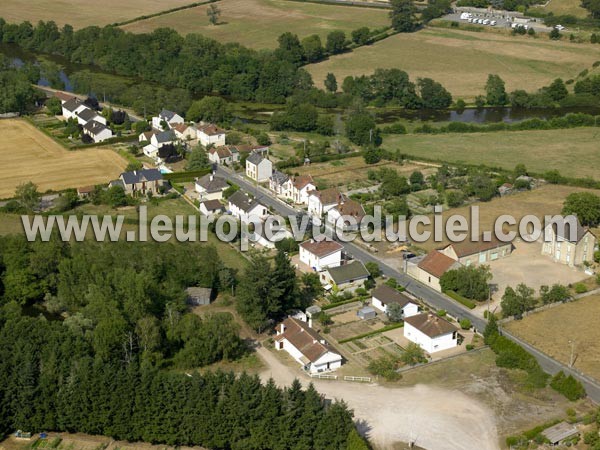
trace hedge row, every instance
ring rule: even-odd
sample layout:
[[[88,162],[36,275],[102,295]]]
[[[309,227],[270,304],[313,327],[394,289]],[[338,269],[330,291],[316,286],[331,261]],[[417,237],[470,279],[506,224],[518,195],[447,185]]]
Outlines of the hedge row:
[[[322,310],[324,311],[338,307],[347,304],[363,300],[360,298],[353,298],[351,299],[345,300],[328,304],[321,307]]]
[[[581,383],[571,375],[566,376],[564,372],[560,371],[551,379],[550,385],[553,389],[562,394],[569,400],[574,401],[585,397],[586,393],[585,389]]]
[[[360,339],[378,334],[395,329],[400,328],[404,326],[403,321],[398,323],[386,326],[377,330],[355,336],[345,339],[339,341],[340,345],[341,344],[349,342]]]
[[[449,297],[455,300],[470,309],[474,309],[476,307],[476,303],[462,296],[454,291],[446,291],[443,293]]]
[[[113,23],[112,26],[116,27],[125,25],[140,21],[146,20],[152,18],[180,11],[182,10],[194,8],[208,3],[213,3],[219,0],[206,0],[208,1],[197,2],[166,10],[162,11],[152,14],[140,16],[120,22]]]
[[[326,154],[315,156],[310,158],[311,163],[318,163],[346,159],[346,158],[359,157],[363,155],[362,150],[357,152],[352,152],[340,154]],[[276,165],[278,169],[282,170],[283,169],[301,166],[304,164],[304,161],[298,158],[293,157],[293,158],[278,162]]]

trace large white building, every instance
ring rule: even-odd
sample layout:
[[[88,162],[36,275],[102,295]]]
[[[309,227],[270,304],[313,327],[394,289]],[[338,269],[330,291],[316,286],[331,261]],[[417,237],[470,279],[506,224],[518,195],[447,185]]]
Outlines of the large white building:
[[[302,263],[319,272],[329,267],[337,267],[341,265],[343,246],[337,242],[325,240],[319,241],[311,239],[300,244],[299,253],[299,258]]]
[[[436,352],[456,347],[458,344],[458,329],[446,320],[434,314],[428,313],[423,313],[404,318],[404,337],[420,346],[424,350],[430,354]]]
[[[263,182],[269,180],[269,179],[273,173],[273,166],[272,162],[258,153],[251,153],[246,160],[246,176],[251,179],[257,182]]]
[[[332,371],[342,366],[342,356],[336,352],[329,345],[317,332],[308,326],[308,324],[295,318],[289,317],[276,327],[275,348],[278,350],[285,350],[301,365],[304,370],[310,373],[316,373]]]
[[[226,145],[226,134],[224,130],[220,128],[213,124],[199,124],[197,127],[197,138],[201,145],[205,147],[211,146],[218,147]]]

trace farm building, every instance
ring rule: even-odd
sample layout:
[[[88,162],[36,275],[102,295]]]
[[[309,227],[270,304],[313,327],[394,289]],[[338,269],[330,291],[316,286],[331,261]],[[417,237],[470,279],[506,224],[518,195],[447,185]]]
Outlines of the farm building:
[[[210,304],[212,291],[210,288],[198,287],[190,287],[186,289],[187,299],[187,304],[191,306],[197,306],[206,305]]]
[[[338,267],[341,263],[343,246],[337,242],[325,240],[319,241],[311,239],[300,244],[299,255],[300,261],[311,268],[319,272],[329,267]]]
[[[419,310],[418,304],[407,296],[399,292],[395,289],[384,284],[376,288],[372,293],[372,306],[387,314],[388,305],[393,304],[401,305],[403,318],[412,316],[417,314]]]
[[[357,315],[360,319],[365,320],[372,319],[376,317],[376,312],[372,307],[366,306],[357,311]]]
[[[483,236],[476,241],[465,240],[459,243],[452,243],[440,249],[440,252],[454,260],[466,266],[473,264],[484,264],[491,261],[508,256],[512,253],[513,247],[511,242],[503,242],[492,235],[488,241],[483,240]]]
[[[458,329],[446,320],[431,313],[423,313],[404,318],[404,337],[420,346],[424,350],[430,354],[436,352],[456,347],[458,343]]]
[[[300,364],[304,370],[310,373],[316,373],[334,370],[342,366],[342,357],[330,347],[328,343],[314,330],[306,323],[288,316],[276,329],[275,346],[276,350],[285,350]]]
[[[542,432],[542,435],[549,440],[551,445],[560,445],[569,439],[575,436],[579,433],[578,429],[573,425],[565,422],[561,422],[548,428]]]
[[[327,267],[321,274],[321,283],[324,284],[326,290],[335,287],[340,290],[345,290],[352,291],[358,287],[362,287],[365,281],[369,278],[370,274],[361,261],[353,261],[345,264],[333,267]]]
[[[407,273],[422,283],[427,285],[441,293],[440,278],[448,270],[460,267],[461,264],[452,258],[437,250],[434,250],[429,253],[415,265],[412,264],[407,266]]]
[[[596,236],[588,229],[583,227],[578,220],[572,231],[570,224],[565,222],[564,226],[560,226],[556,223],[549,224],[545,230],[545,238],[549,240],[543,243],[542,250],[542,255],[551,256],[555,262],[567,265],[572,267],[587,262],[593,262],[594,256],[594,250],[596,243]]]

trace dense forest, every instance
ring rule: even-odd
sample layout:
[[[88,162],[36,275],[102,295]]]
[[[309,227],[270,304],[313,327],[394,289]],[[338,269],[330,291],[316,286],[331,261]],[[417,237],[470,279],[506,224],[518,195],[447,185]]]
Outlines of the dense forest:
[[[334,449],[345,448],[349,435],[355,435],[351,412],[341,403],[328,404],[311,388],[303,392],[297,383],[287,389],[279,389],[272,383],[262,385],[257,377],[220,372],[199,374],[187,371],[219,361],[236,359],[248,351],[229,313],[199,316],[188,311],[184,289],[189,286],[204,286],[214,290],[229,289],[237,273],[223,265],[215,248],[210,246],[145,243],[64,243],[54,238],[49,242],[28,242],[21,236],[0,237],[0,435],[18,429],[34,431],[61,430],[107,435],[120,439],[177,445],[198,445],[221,449],[313,448]],[[279,291],[278,297],[298,292]]]

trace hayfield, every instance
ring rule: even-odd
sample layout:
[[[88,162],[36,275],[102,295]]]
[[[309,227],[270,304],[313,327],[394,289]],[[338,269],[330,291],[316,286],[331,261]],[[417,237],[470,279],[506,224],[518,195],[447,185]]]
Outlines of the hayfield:
[[[50,138],[25,121],[21,120],[1,120],[0,125],[0,159],[5,162],[0,166],[0,198],[10,198],[14,193],[15,187],[22,183],[31,181],[38,185],[40,192],[52,189],[56,190],[87,185],[105,183],[117,177],[127,165],[126,161],[108,148],[71,151],[66,150]]]
[[[549,309],[526,316],[523,320],[509,322],[505,328],[564,364],[569,364],[571,353],[570,340],[574,343],[575,368],[600,381],[600,295],[593,295],[574,302],[559,305]]]
[[[586,9],[581,6],[581,0],[550,0],[545,6],[541,6],[534,9],[539,9],[547,13],[552,12],[555,16],[562,15],[573,15],[579,18],[583,18],[588,17],[589,13]]]
[[[573,177],[588,177],[598,178],[600,167],[600,154],[599,150],[600,128],[576,128],[564,130],[496,132],[484,133],[425,135],[397,135],[384,137],[384,147],[391,149],[401,149],[402,153],[419,158],[430,158],[455,163],[481,164],[508,169],[512,169],[517,163],[524,163],[529,170],[540,173],[556,168],[563,175]]]
[[[182,34],[199,33],[222,42],[238,42],[245,46],[258,49],[263,48],[273,48],[277,46],[277,37],[288,31],[298,34],[300,38],[313,34],[320,34],[322,41],[331,30],[342,30],[348,33],[362,26],[376,28],[389,25],[387,11],[375,9],[306,3],[287,0],[221,0],[215,4],[221,10],[220,23],[216,26],[210,25],[206,14],[209,5],[202,6],[133,23],[122,27],[126,30],[138,33],[151,31],[160,27],[172,27]]]
[[[436,28],[427,28],[419,32],[394,35],[371,46],[362,47],[352,52],[333,57],[328,60],[306,67],[317,84],[321,86],[328,72],[334,73],[340,83],[348,75],[370,74],[377,68],[398,68],[406,71],[414,81],[418,77],[428,77],[440,82],[457,98],[469,100],[483,93],[488,74],[498,74],[505,80],[508,90],[521,89],[533,91],[560,77],[566,80],[574,77],[584,69],[591,67],[594,62],[600,60],[600,46],[589,44],[573,44],[566,41],[555,42],[545,38],[513,37],[499,33],[473,32]]]
[[[14,0],[1,0],[0,5],[0,16],[8,22],[19,22],[27,20],[34,24],[41,20],[53,20],[59,25],[69,24],[77,28],[94,25],[105,25],[186,5],[195,2],[191,0],[129,0],[125,1],[113,0],[107,0],[100,2],[85,0],[38,0],[34,1]]]

